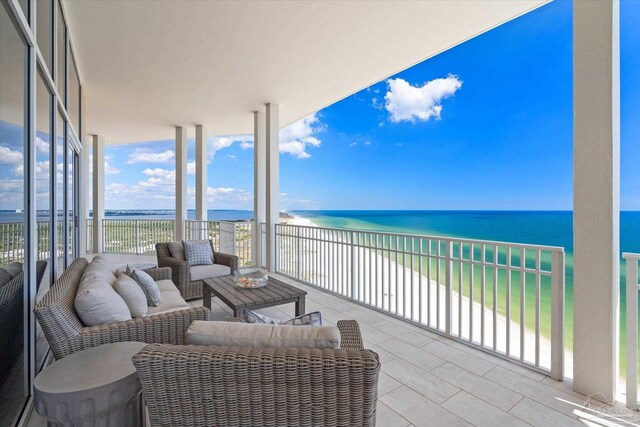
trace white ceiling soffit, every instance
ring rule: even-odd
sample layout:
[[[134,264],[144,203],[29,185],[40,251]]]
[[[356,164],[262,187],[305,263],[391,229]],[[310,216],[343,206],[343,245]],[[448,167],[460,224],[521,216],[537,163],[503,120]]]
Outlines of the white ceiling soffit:
[[[65,7],[86,91],[87,132],[106,136],[108,142],[116,143],[173,139],[175,125],[207,125],[210,135],[249,133],[253,131],[252,113],[268,102],[280,104],[280,124],[284,126],[397,72],[544,4],[547,0],[485,1],[264,1],[96,1],[66,0]]]

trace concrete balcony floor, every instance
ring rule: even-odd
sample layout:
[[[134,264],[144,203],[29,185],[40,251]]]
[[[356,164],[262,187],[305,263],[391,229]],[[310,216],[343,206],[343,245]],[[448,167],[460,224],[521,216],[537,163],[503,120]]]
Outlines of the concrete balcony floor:
[[[382,364],[379,385],[377,425],[382,427],[475,425],[480,426],[599,426],[640,425],[640,415],[626,412],[617,418],[612,416],[613,409],[596,402],[587,407],[588,397],[572,391],[570,383],[556,381],[546,376],[484,352],[445,338],[439,335],[309,286],[285,279],[307,291],[306,311],[321,311],[324,324],[333,325],[340,319],[354,319],[358,321],[365,341],[365,347],[379,354]],[[141,256],[121,254],[109,254],[115,264],[155,263],[155,256]],[[258,311],[269,316],[287,320],[294,316],[294,304],[288,304]],[[214,297],[212,306],[215,319],[221,320],[232,315],[228,307]],[[27,426],[43,426],[47,423],[34,413]],[[192,306],[202,305],[202,300],[192,300]]]

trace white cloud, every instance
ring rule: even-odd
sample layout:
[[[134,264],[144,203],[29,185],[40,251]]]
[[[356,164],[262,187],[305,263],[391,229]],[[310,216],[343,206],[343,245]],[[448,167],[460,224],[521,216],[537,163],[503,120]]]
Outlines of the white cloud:
[[[325,128],[320,122],[317,113],[314,113],[302,119],[301,119],[280,130],[280,142],[279,149],[280,153],[287,153],[299,158],[308,158],[312,156],[306,151],[310,147],[320,147],[321,141],[314,135],[325,130]]]
[[[406,121],[412,122],[421,121],[426,121],[432,118],[439,119],[442,109],[441,101],[454,95],[457,90],[461,88],[463,83],[456,75],[450,75],[445,78],[440,78],[429,81],[420,86],[413,86],[408,82],[400,78],[391,79],[387,80],[388,90],[385,96],[385,108],[390,115],[390,120],[395,123]]]
[[[195,161],[191,162],[188,162],[187,165],[187,174],[190,175],[195,175],[196,173],[196,166]]]
[[[37,152],[44,153],[48,153],[49,151],[49,142],[46,142],[39,137],[36,136],[35,144]]]
[[[127,164],[146,163],[169,163],[173,161],[175,157],[175,154],[173,150],[168,150],[160,152],[155,152],[145,148],[146,149],[136,149],[128,155]]]
[[[321,145],[321,141],[314,135],[325,130],[325,126],[321,124],[317,114],[315,113],[295,122],[280,130],[280,140],[279,149],[280,153],[285,153],[290,154],[298,158],[309,158],[310,154],[306,151],[310,147],[317,147]],[[253,135],[227,135],[211,138],[209,141],[209,157],[213,158],[216,152],[220,150],[231,146],[236,143],[239,143],[242,149],[253,149]]]
[[[0,146],[0,164],[11,165],[21,165],[23,162],[23,154],[20,152],[9,148],[4,146]]]
[[[253,135],[243,134],[245,135],[228,135],[209,138],[208,149],[208,155],[210,159],[215,156],[216,152],[222,149],[227,148],[236,143],[240,143],[242,149],[248,149],[253,147]]]
[[[109,155],[108,154],[105,158],[104,171],[105,175],[115,175],[120,174],[121,170],[109,163],[113,160],[113,156]],[[91,153],[89,156],[89,174],[92,175],[93,173],[93,157]]]

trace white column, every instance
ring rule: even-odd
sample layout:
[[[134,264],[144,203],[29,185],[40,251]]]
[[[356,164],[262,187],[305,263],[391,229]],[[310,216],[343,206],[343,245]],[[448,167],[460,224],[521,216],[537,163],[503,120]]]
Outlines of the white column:
[[[174,237],[176,241],[184,240],[184,222],[187,218],[187,134],[186,129],[181,126],[176,126],[175,148],[176,154],[176,165],[175,176],[176,184],[175,201],[176,205],[175,210],[175,224]]]
[[[275,271],[276,265],[276,245],[275,226],[279,221],[279,109],[278,105],[270,103],[266,105],[266,215],[266,266],[269,271]]]
[[[93,218],[93,253],[99,253],[103,252],[103,226],[102,222],[104,218],[104,188],[105,156],[104,151],[105,141],[103,136],[93,135]]]
[[[574,230],[574,389],[584,394],[601,393],[608,399],[614,398],[617,378],[619,264],[619,174],[620,165],[619,134],[619,2],[614,0],[574,1]]]
[[[196,221],[207,221],[208,217],[207,210],[207,128],[201,125],[196,125],[195,152],[196,171],[195,180],[196,190],[195,211]]]
[[[262,247],[261,224],[265,222],[266,193],[266,153],[265,114],[260,111],[254,111],[254,214],[253,239],[252,246],[253,250],[252,257],[254,266],[260,266],[263,255]]]

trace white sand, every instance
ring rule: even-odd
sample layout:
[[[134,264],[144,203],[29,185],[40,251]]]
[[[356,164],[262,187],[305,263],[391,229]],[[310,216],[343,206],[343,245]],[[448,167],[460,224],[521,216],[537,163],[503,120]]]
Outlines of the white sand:
[[[299,245],[297,237],[284,237],[281,241],[281,257],[278,268],[284,273],[321,287],[356,299],[370,305],[443,331],[445,327],[445,317],[446,293],[445,286],[434,280],[429,280],[426,271],[422,271],[418,261],[412,266],[410,256],[406,257],[405,267],[394,261],[396,255],[359,247],[353,248],[346,243],[348,234],[338,235],[322,230],[312,230],[302,237]],[[452,305],[451,334],[469,342],[472,331],[472,341],[477,345],[481,345],[482,320],[483,309],[480,303],[474,301],[471,305],[468,297],[452,291],[451,297]],[[484,307],[484,348],[493,349],[494,317],[497,338],[495,347],[498,352],[506,353],[507,318],[499,313],[495,317],[492,309]],[[510,329],[510,355],[516,359],[520,358],[520,330],[519,319],[512,318]],[[535,363],[535,332],[525,328],[524,362]],[[551,353],[550,340],[540,335],[540,366],[549,370]],[[310,219],[297,216],[287,220],[286,224],[308,227],[317,227]],[[570,375],[573,367],[573,358],[571,352],[565,351],[565,375]],[[488,276],[486,284],[487,290],[492,286],[492,280]],[[444,268],[439,279],[444,281]],[[489,306],[492,302],[488,297],[485,303]],[[333,242],[322,242],[329,239]],[[302,274],[298,275],[298,268]],[[352,290],[352,281],[355,285]]]

